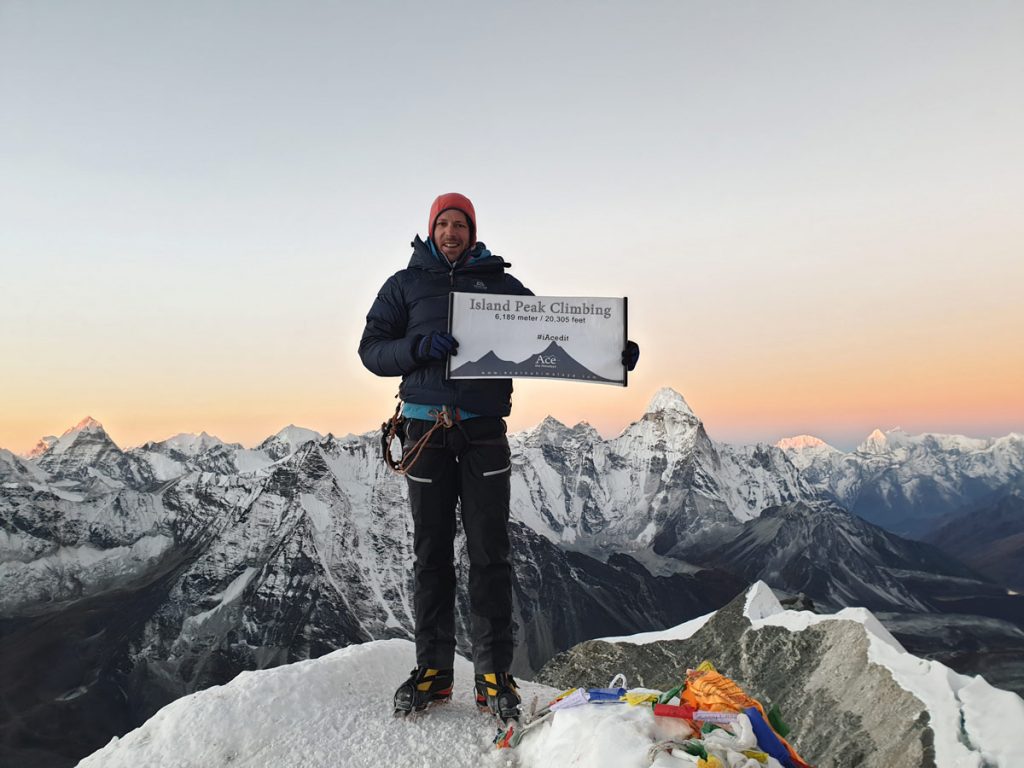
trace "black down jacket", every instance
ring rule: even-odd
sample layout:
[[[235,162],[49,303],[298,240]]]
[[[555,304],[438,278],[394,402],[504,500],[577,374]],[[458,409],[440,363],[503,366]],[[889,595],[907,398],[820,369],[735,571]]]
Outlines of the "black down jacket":
[[[381,288],[366,318],[366,324],[359,346],[359,353],[364,366],[378,376],[402,376],[400,398],[405,402],[456,407],[485,416],[504,417],[511,412],[512,379],[446,380],[444,361],[418,362],[413,355],[420,338],[433,331],[448,331],[449,293],[453,291],[519,295],[533,295],[517,279],[504,271],[510,264],[487,250],[483,243],[479,243],[452,268],[431,252],[429,245],[417,236],[412,245],[414,250],[408,267],[392,275]]]

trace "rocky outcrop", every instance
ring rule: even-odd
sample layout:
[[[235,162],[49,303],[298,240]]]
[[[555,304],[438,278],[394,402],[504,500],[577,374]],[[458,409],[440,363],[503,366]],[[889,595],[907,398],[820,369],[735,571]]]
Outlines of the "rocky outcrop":
[[[895,681],[889,669],[870,660],[869,636],[863,625],[855,621],[826,621],[796,632],[779,625],[756,628],[744,611],[748,596],[742,594],[720,610],[689,639],[657,642],[641,645],[595,641],[583,643],[549,661],[535,679],[559,688],[606,685],[616,673],[623,673],[631,685],[667,690],[685,678],[685,671],[706,659],[764,704],[777,704],[793,729],[790,740],[804,758],[820,768],[843,768],[855,766],[930,766],[935,764],[935,736],[927,706]]]

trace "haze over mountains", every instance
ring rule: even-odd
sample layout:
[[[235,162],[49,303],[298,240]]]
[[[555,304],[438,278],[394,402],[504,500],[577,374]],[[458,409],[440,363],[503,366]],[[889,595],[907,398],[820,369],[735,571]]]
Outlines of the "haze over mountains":
[[[66,758],[90,749],[184,693],[227,681],[240,671],[323,655],[338,647],[374,639],[411,636],[411,531],[403,482],[380,461],[378,434],[338,438],[291,426],[250,449],[201,433],[120,449],[96,420],[86,419],[58,438],[44,438],[28,457],[0,450],[0,662],[7,710],[0,728],[4,749],[24,752],[63,739]],[[757,578],[789,593],[803,592],[826,610],[857,603],[883,610],[913,638],[930,636],[921,623],[949,623],[937,614],[955,612],[959,635],[953,646],[923,650],[975,672],[999,654],[996,683],[1024,690],[1024,635],[1017,595],[924,543],[905,541],[892,532],[937,530],[951,511],[1015,494],[1024,474],[1024,440],[1019,434],[986,441],[939,435],[874,434],[851,454],[807,438],[736,447],[715,442],[678,392],[658,391],[643,415],[616,437],[606,440],[585,423],[569,427],[549,418],[530,430],[512,436],[512,532],[516,562],[517,673],[528,675],[559,651],[596,635],[624,634],[669,626],[722,606]],[[459,593],[460,650],[465,650],[466,595]]]

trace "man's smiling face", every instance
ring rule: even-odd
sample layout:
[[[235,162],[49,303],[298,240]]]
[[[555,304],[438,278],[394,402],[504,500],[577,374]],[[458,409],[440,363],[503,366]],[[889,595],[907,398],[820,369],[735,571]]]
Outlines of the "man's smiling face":
[[[467,217],[463,212],[455,209],[448,209],[439,214],[435,222],[433,233],[434,244],[450,263],[455,263],[462,254],[470,247],[471,231]]]

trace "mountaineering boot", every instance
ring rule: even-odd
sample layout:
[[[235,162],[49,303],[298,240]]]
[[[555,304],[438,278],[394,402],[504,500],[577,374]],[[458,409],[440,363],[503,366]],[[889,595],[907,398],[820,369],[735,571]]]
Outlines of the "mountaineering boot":
[[[521,699],[514,679],[509,672],[479,674],[475,675],[476,702],[479,709],[491,712],[503,721],[519,718]]]
[[[404,714],[425,709],[430,703],[447,701],[451,698],[453,683],[453,669],[439,669],[424,667],[417,667],[411,671],[410,676],[396,691],[394,698],[395,715]]]

